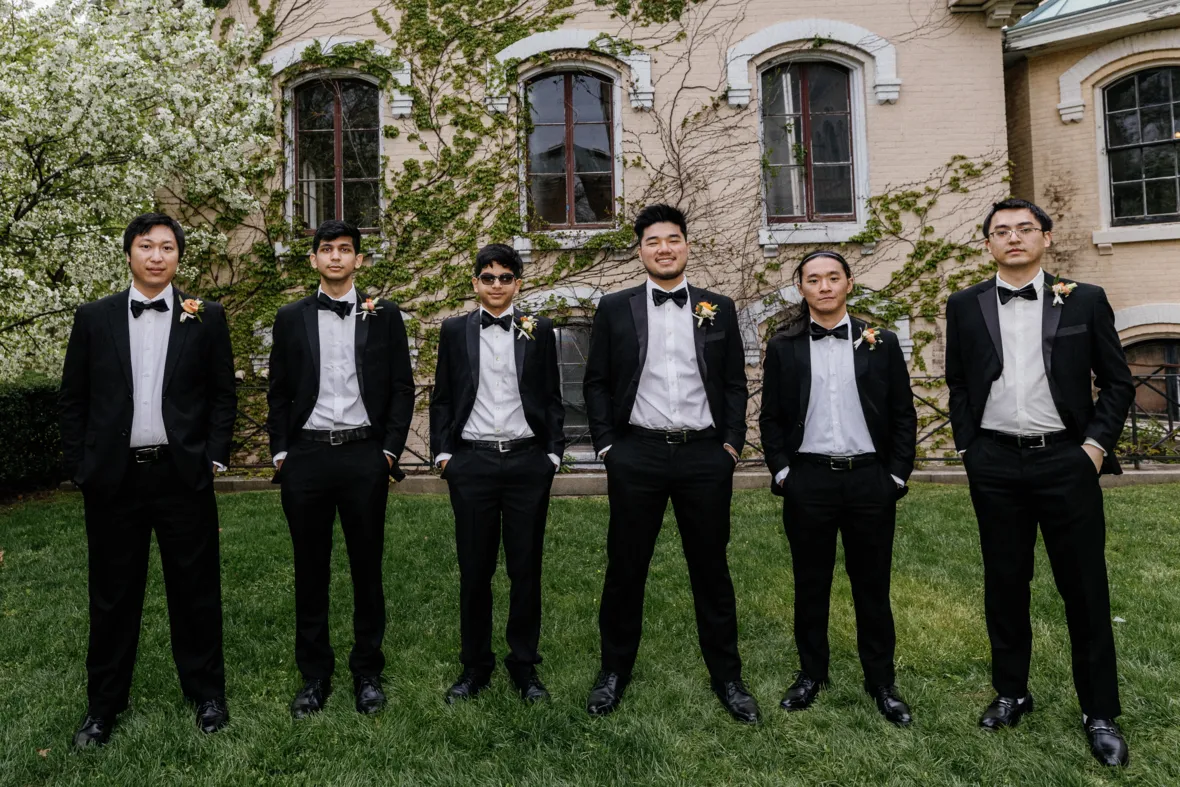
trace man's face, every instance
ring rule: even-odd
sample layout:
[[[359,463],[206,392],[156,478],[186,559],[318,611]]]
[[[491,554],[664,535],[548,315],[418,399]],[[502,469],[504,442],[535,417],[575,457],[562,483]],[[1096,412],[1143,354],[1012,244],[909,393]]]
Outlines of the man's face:
[[[1002,270],[1005,267],[1021,267],[1039,264],[1047,248],[1051,246],[1052,241],[1051,232],[1042,232],[1040,223],[1030,210],[1022,208],[999,211],[994,215],[990,226],[987,247]]]
[[[133,239],[128,256],[128,261],[135,286],[141,291],[158,292],[168,285],[175,276],[179,261],[179,249],[175,235],[171,228],[164,225],[155,225],[148,232]]]
[[[652,279],[659,281],[674,281],[684,274],[688,257],[688,243],[679,226],[671,222],[659,222],[648,227],[640,240],[639,255],[644,266]]]
[[[322,279],[332,282],[342,282],[350,280],[356,270],[362,266],[364,256],[357,253],[351,237],[344,236],[331,240],[324,240],[310,256],[311,266],[318,271]]]
[[[802,272],[801,292],[812,316],[834,315],[845,311],[847,299],[853,288],[853,279],[847,276],[840,262],[830,257],[817,257],[805,263]]]
[[[482,306],[489,311],[499,314],[508,307],[520,287],[520,280],[516,278],[511,269],[498,262],[494,262],[489,266],[485,266],[478,276],[473,276],[472,283],[477,297]]]

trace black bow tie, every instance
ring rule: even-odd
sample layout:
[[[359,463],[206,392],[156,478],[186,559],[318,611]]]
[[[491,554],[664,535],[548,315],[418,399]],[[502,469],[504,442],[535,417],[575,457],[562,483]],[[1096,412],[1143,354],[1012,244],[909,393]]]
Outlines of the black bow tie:
[[[669,300],[673,301],[676,306],[682,308],[687,304],[688,298],[688,293],[687,288],[682,288],[671,293],[657,287],[652,289],[653,302],[656,306],[660,306]]]
[[[810,322],[810,334],[813,341],[821,339],[830,336],[843,340],[847,340],[849,336],[848,324],[846,323],[837,326],[831,329],[827,329],[815,322]]]
[[[332,299],[326,293],[320,292],[317,297],[317,308],[320,310],[330,310],[336,313],[341,319],[345,319],[352,311],[353,305],[351,302]]]
[[[130,307],[133,318],[139,318],[145,310],[152,310],[164,313],[168,312],[169,308],[167,303],[163,298],[148,302],[144,302],[133,300],[130,303]]]
[[[1004,305],[1014,298],[1021,298],[1032,301],[1037,301],[1037,294],[1035,286],[1030,283],[1019,289],[1014,290],[1004,287],[998,287],[998,292],[1000,304]]]
[[[512,312],[507,312],[499,317],[495,317],[486,311],[482,311],[480,320],[481,324],[481,329],[486,328],[492,325],[499,325],[503,330],[508,331],[510,330],[513,318]]]

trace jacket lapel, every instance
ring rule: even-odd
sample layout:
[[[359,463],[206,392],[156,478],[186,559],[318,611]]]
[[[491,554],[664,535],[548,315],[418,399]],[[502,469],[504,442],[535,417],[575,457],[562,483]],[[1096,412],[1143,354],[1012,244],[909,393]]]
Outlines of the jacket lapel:
[[[186,320],[184,325],[180,320],[182,302],[187,296],[173,287],[173,302],[170,306],[171,322],[164,372],[162,390],[166,392],[182,351],[189,335],[195,327],[188,324],[193,320]]]
[[[318,310],[315,295],[304,300],[304,320],[311,359],[311,365],[315,383],[315,388],[318,392],[320,381],[320,347],[318,325]]]
[[[796,372],[799,388],[799,422],[805,422],[809,406],[811,383],[811,359],[810,355],[811,341],[807,327],[810,319],[804,316],[804,330],[794,338],[793,345]]]
[[[1043,307],[1042,314],[1042,351],[1046,377],[1054,400],[1059,400],[1057,388],[1052,373],[1052,359],[1056,334],[1061,319],[1062,311],[1066,308],[1064,298],[1062,306],[1054,306],[1052,288],[1056,281],[1056,277],[1045,272],[1044,279],[1044,284],[1041,295]]]
[[[479,383],[480,351],[480,309],[477,309],[468,315],[465,328],[466,348],[470,369],[472,388],[473,392],[477,392]]]
[[[861,387],[860,382],[867,372],[869,364],[869,354],[874,347],[866,341],[860,341],[857,348],[857,341],[867,326],[865,322],[855,318],[850,318],[850,338],[854,344],[854,370],[859,392]]]
[[[648,291],[646,285],[642,285],[630,299],[630,307],[635,327],[638,346],[638,363],[633,383],[637,382],[645,365],[648,346],[647,305],[646,300]]]
[[[355,316],[355,365],[359,391],[363,401],[364,391],[363,363],[369,331],[369,322],[375,317],[371,316],[363,317],[360,312],[359,306],[366,301],[367,295],[358,291],[356,303],[353,312]]]
[[[112,300],[112,306],[109,312],[110,326],[113,337],[115,350],[120,360],[129,391],[134,391],[130,351],[129,319],[129,289],[123,291],[121,295]]]
[[[533,341],[519,329],[518,322],[523,313],[513,307],[514,324],[513,329],[509,332],[513,342],[517,378],[519,387],[522,381],[526,357],[527,346]]]
[[[698,370],[701,377],[702,383],[707,383],[708,373],[704,349],[707,328],[705,320],[697,320],[693,317],[693,334]],[[691,311],[695,306],[703,300],[703,291],[690,285],[688,288],[690,297],[685,307]]]
[[[992,341],[1000,369],[1003,369],[1003,351],[998,312],[998,304],[995,281],[993,278],[982,290],[978,296],[978,300],[984,321]]]

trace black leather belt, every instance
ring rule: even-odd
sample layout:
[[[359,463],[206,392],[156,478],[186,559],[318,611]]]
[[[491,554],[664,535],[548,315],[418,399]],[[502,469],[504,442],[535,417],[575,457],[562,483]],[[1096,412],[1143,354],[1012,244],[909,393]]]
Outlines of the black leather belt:
[[[165,444],[153,446],[132,448],[130,450],[133,461],[140,464],[148,464],[160,461],[168,456],[168,446]]]
[[[676,430],[657,430],[631,425],[630,432],[642,438],[656,440],[669,444],[684,444],[716,437],[716,428],[710,427],[699,430],[680,429]]]
[[[373,436],[373,430],[369,425],[355,428],[340,430],[321,430],[303,429],[300,433],[301,439],[338,445],[367,439]]]
[[[508,453],[533,446],[538,444],[538,440],[535,436],[517,439],[498,441],[460,440],[461,446],[478,450],[494,451],[498,453]]]
[[[981,428],[980,433],[998,444],[1021,449],[1039,449],[1049,447],[1055,444],[1060,443],[1069,438],[1069,434],[1067,430],[1035,435],[1018,435],[1005,433]]]
[[[877,464],[878,460],[876,453],[870,453],[848,456],[834,456],[806,453],[799,453],[795,455],[795,460],[810,464],[827,467],[833,470],[844,471]]]

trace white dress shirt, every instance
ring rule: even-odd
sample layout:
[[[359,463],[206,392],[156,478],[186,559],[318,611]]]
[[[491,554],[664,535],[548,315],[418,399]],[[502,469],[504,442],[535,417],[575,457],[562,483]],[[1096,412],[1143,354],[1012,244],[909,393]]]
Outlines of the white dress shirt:
[[[811,368],[810,394],[808,407],[804,422],[804,435],[798,452],[842,457],[873,453],[875,449],[861,405],[855,376],[854,355],[854,342],[850,317],[846,314],[834,328],[844,325],[848,328],[847,340],[830,336],[817,340],[805,338],[809,345]],[[787,477],[790,468],[786,467],[776,475],[775,480],[780,483]],[[891,476],[900,487],[905,483],[896,476]]]
[[[156,298],[147,298],[133,284],[129,292],[127,317],[129,328],[133,389],[133,418],[130,437],[130,448],[136,448],[168,444],[168,440],[162,416],[163,378],[174,307],[173,287],[170,283]],[[162,299],[168,306],[169,311],[144,310],[138,318],[133,317],[130,307],[131,301],[150,302]]]
[[[476,383],[476,396],[470,415],[461,432],[461,439],[473,441],[505,441],[535,437],[525,418],[516,366],[514,341],[532,341],[520,332],[514,321],[507,332],[495,324],[480,329],[479,377]],[[452,453],[441,453],[436,458],[436,465],[450,459]],[[551,453],[547,455],[556,467],[560,467],[560,458]],[[481,306],[479,312],[496,316]],[[515,314],[511,307],[504,314]]]

